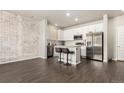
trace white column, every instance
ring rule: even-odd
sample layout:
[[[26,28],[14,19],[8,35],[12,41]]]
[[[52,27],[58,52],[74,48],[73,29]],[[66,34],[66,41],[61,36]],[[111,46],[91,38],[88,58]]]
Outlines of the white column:
[[[47,57],[47,46],[46,48],[47,44],[47,21],[48,20],[44,19],[39,23],[39,56],[44,59],[48,58]]]
[[[104,15],[103,16],[103,23],[104,37],[104,60],[102,61],[107,62],[108,62],[108,15],[106,14]]]

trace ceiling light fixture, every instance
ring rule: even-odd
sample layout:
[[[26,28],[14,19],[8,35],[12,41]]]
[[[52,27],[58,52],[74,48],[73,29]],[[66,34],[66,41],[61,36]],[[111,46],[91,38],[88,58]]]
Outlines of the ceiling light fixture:
[[[79,19],[77,18],[75,18],[76,23]]]
[[[70,13],[68,12],[67,11],[66,16],[70,16]]]

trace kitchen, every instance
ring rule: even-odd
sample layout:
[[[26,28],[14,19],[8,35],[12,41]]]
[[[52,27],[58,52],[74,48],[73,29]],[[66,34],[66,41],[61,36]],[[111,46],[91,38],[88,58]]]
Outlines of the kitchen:
[[[112,93],[124,91],[123,85],[119,83],[124,83],[124,9],[123,0],[114,0],[113,2],[109,0],[59,0],[9,0],[0,0],[0,58],[0,78],[1,92],[6,93],[21,93],[25,92],[34,93],[32,92],[40,93],[44,92],[65,93],[85,92],[87,93],[108,92]],[[20,85],[16,83],[22,83]],[[14,84],[7,84],[12,83]]]
[[[0,11],[0,61],[1,67],[0,78],[0,82],[113,82],[120,81],[118,82],[124,81],[123,79],[124,75],[123,73],[124,63],[117,60],[123,60],[124,56],[123,46],[124,38],[124,18],[123,11],[109,10],[111,11],[96,11],[98,10],[90,11],[81,10],[77,11],[70,11],[70,15],[67,10],[59,11],[55,10],[51,11],[52,10],[46,11],[38,11],[34,10],[30,11],[18,11]],[[46,16],[46,18],[42,18],[42,16]],[[120,75],[123,75],[121,78],[120,80]],[[115,72],[114,77],[112,76]],[[8,71],[5,70],[8,69]]]
[[[75,52],[78,53],[74,56],[76,56],[74,60],[73,57],[70,57],[74,54],[70,55],[72,54],[69,55],[70,59],[77,61],[78,61],[77,63],[73,62],[70,62],[70,64],[75,64],[73,65],[81,63],[81,60],[82,58],[87,59],[97,60],[103,62],[103,21],[101,20],[97,20],[99,21],[89,22],[91,23],[82,24],[75,26],[70,27],[63,29],[58,29],[56,30],[58,41],[57,39],[55,40],[50,40],[48,41],[49,45],[48,46],[52,45],[51,46],[51,53],[49,50],[48,53],[48,57],[50,57],[49,54],[51,54],[51,57],[59,56],[58,61],[60,61],[60,58],[63,63],[67,63],[67,60],[63,61],[62,61],[63,59],[59,57],[60,53],[58,52],[56,52],[56,48],[68,48],[68,49],[73,47],[74,48],[81,51]],[[67,59],[66,53],[64,56],[65,57],[64,59]],[[61,55],[63,58],[63,52]],[[49,49],[50,47],[46,48]],[[55,30],[53,31],[55,32]],[[55,33],[53,34],[55,35]]]

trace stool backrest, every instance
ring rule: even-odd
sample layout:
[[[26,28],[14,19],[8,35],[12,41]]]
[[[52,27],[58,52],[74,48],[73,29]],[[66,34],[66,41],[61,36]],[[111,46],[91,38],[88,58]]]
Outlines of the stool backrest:
[[[62,52],[65,53],[69,53],[69,49],[67,48],[62,48]]]
[[[62,53],[62,49],[60,48],[55,48],[56,52],[60,53],[61,51]]]

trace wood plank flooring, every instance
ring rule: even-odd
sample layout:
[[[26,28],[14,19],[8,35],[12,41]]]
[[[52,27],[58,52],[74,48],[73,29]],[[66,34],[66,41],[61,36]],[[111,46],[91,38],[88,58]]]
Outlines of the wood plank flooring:
[[[62,64],[58,63],[56,58],[52,58],[45,60],[38,58],[36,59],[34,59],[17,62],[6,64],[0,65],[0,82],[3,83],[16,83],[20,82],[21,83],[110,83],[108,82],[115,83],[124,83],[124,63],[122,62],[114,62],[104,63],[96,61],[84,60],[82,60],[82,63],[76,66],[66,66]]]

